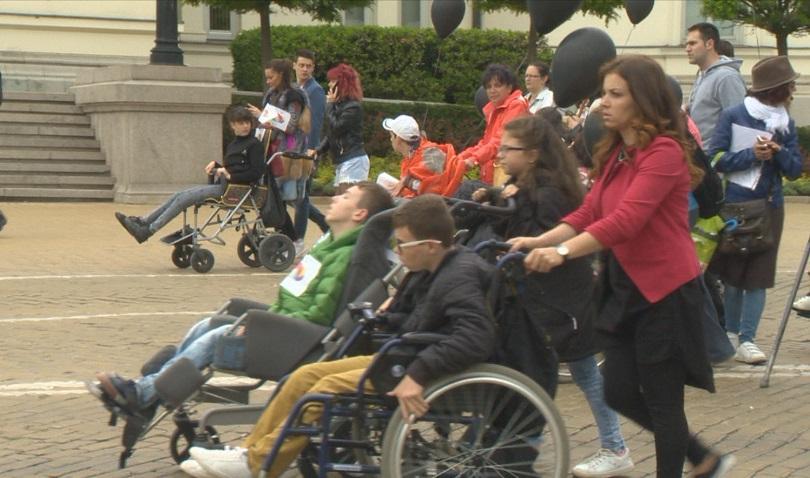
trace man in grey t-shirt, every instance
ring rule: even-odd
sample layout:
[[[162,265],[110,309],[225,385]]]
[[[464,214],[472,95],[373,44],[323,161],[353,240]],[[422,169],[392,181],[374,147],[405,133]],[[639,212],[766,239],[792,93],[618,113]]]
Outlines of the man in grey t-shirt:
[[[716,48],[720,41],[718,29],[711,23],[698,23],[688,29],[685,49],[690,63],[697,65],[700,69],[689,98],[689,114],[696,123],[701,134],[704,151],[710,150],[711,138],[717,121],[722,110],[742,103],[746,92],[745,84],[739,71],[742,61],[719,55]]]

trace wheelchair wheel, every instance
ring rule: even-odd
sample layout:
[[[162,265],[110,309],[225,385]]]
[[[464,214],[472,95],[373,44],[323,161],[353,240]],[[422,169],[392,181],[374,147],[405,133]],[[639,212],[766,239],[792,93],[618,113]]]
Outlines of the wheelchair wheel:
[[[192,247],[187,245],[176,245],[173,249],[171,256],[171,260],[176,267],[183,269],[187,268],[191,265],[191,261]]]
[[[198,249],[191,253],[190,259],[191,265],[194,270],[199,273],[205,273],[211,270],[214,264],[214,254],[205,249]]]
[[[288,237],[281,234],[271,234],[263,239],[259,244],[259,258],[262,265],[274,272],[282,272],[288,269],[293,264],[295,257],[295,248],[293,243]]]
[[[198,429],[198,420],[193,420],[188,424],[192,427],[187,431],[182,430],[179,426],[175,428],[170,439],[170,455],[178,465],[190,457],[189,449],[198,444],[204,440],[214,444],[220,444],[219,437],[215,428],[211,426],[207,426],[203,434],[197,434],[192,431]]]
[[[552,400],[540,386],[521,373],[498,365],[482,364],[471,368],[459,374],[439,380],[427,388],[424,395],[430,406],[428,414],[411,424],[403,420],[399,408],[395,410],[383,437],[382,476],[388,478],[449,476],[458,477],[567,477],[569,470],[569,445],[563,421]]]
[[[253,268],[260,267],[262,264],[259,257],[258,239],[248,234],[244,234],[237,245],[237,253],[240,260],[246,265]]]

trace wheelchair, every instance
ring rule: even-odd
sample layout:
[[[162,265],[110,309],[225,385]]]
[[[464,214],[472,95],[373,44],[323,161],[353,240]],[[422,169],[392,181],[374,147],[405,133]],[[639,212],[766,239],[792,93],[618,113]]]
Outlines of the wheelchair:
[[[226,245],[220,234],[227,229],[241,231],[242,235],[237,244],[237,255],[243,264],[255,268],[262,266],[274,272],[286,271],[295,261],[295,248],[293,242],[286,236],[277,232],[268,232],[268,228],[278,227],[283,222],[285,205],[275,180],[269,170],[271,161],[313,161],[312,157],[292,152],[277,152],[268,159],[266,175],[256,183],[248,185],[228,184],[224,193],[220,198],[207,200],[193,206],[193,220],[189,221],[188,210],[183,210],[183,225],[180,230],[161,238],[162,242],[173,247],[171,259],[175,266],[182,269],[191,266],[197,273],[206,273],[213,268],[215,260],[212,252],[201,247],[201,243],[209,242],[218,245]],[[201,212],[204,208],[212,210],[202,219]],[[268,217],[274,217],[275,223],[265,223]]]
[[[569,473],[569,445],[564,423],[549,394],[536,380],[512,368],[496,363],[478,364],[460,373],[440,378],[426,387],[423,398],[430,404],[430,412],[415,421],[404,419],[396,403],[383,394],[399,381],[419,348],[441,340],[442,335],[430,333],[411,333],[395,338],[374,333],[376,322],[372,304],[355,304],[349,306],[358,328],[365,329],[365,333],[355,333],[347,338],[347,348],[358,337],[371,336],[377,343],[385,341],[353,394],[308,394],[299,399],[288,418],[279,438],[262,465],[262,477],[270,469],[284,439],[296,435],[309,436],[312,442],[298,459],[298,469],[305,478],[336,476],[380,475],[384,477],[418,477],[529,476],[562,477]],[[309,406],[322,407],[322,418],[315,424],[300,424],[301,413]],[[518,253],[502,258],[498,265],[499,270],[521,266],[523,255]],[[366,380],[371,380],[377,393],[373,395],[364,394]],[[197,442],[194,446],[216,446],[210,442]],[[276,392],[284,386],[283,379],[276,388]],[[207,426],[208,421],[203,419],[200,426]]]
[[[188,458],[188,450],[194,442],[199,441],[215,444],[220,441],[215,426],[254,423],[265,406],[250,403],[250,395],[269,381],[277,381],[302,364],[348,355],[365,340],[362,336],[364,332],[347,306],[352,300],[379,306],[389,296],[388,288],[397,286],[403,271],[389,247],[390,242],[392,210],[380,212],[367,221],[352,252],[335,320],[329,327],[268,312],[269,304],[241,298],[230,299],[211,316],[214,325],[245,325],[246,333],[242,336],[227,335],[220,338],[212,365],[201,372],[188,359],[181,359],[164,371],[154,384],[161,403],[144,416],[134,416],[122,410],[115,402],[104,400],[106,409],[111,412],[109,425],[115,426],[119,417],[126,419],[122,441],[125,448],[119,459],[119,467],[124,468],[137,443],[145,438],[162,421],[170,416],[175,426],[168,443],[171,456],[178,464]],[[175,346],[171,345],[160,350],[141,367],[141,376],[157,372],[176,352]],[[216,373],[249,378],[249,383],[242,385],[213,385],[208,382]],[[198,405],[217,402],[228,406],[209,410],[201,420],[196,418]],[[244,355],[235,359],[229,353],[229,345],[243,340]]]

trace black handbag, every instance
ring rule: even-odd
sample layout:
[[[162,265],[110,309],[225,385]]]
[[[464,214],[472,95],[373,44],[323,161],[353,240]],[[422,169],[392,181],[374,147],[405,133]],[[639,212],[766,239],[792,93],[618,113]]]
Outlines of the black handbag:
[[[738,255],[748,255],[767,251],[775,246],[775,238],[771,224],[773,212],[767,198],[763,198],[744,202],[725,203],[720,210],[720,216],[727,225],[721,232],[717,250],[723,254]]]

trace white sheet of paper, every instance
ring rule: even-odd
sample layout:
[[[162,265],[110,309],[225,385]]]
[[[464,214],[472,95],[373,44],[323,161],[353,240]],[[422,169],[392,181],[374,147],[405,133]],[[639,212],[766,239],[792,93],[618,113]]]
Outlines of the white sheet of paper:
[[[276,107],[271,104],[267,104],[258,119],[259,124],[263,124],[270,123],[272,127],[282,131],[286,130],[291,118],[291,114],[288,112]]]
[[[736,124],[732,124],[732,130],[730,152],[735,153],[745,149],[751,148],[756,142],[758,136],[769,140],[773,136],[770,132],[747,127]],[[724,178],[733,183],[752,190],[756,188],[762,173],[761,165],[755,165],[747,170],[728,173],[724,173]]]
[[[264,137],[265,131],[265,129],[260,127],[257,127],[255,130],[254,136],[260,141],[262,141]]]
[[[307,289],[312,281],[318,274],[322,264],[316,259],[308,255],[301,260],[285,278],[281,283],[281,287],[296,297],[301,296]]]
[[[386,172],[383,172],[378,175],[376,182],[378,184],[390,192],[396,187],[399,182],[399,179]]]

